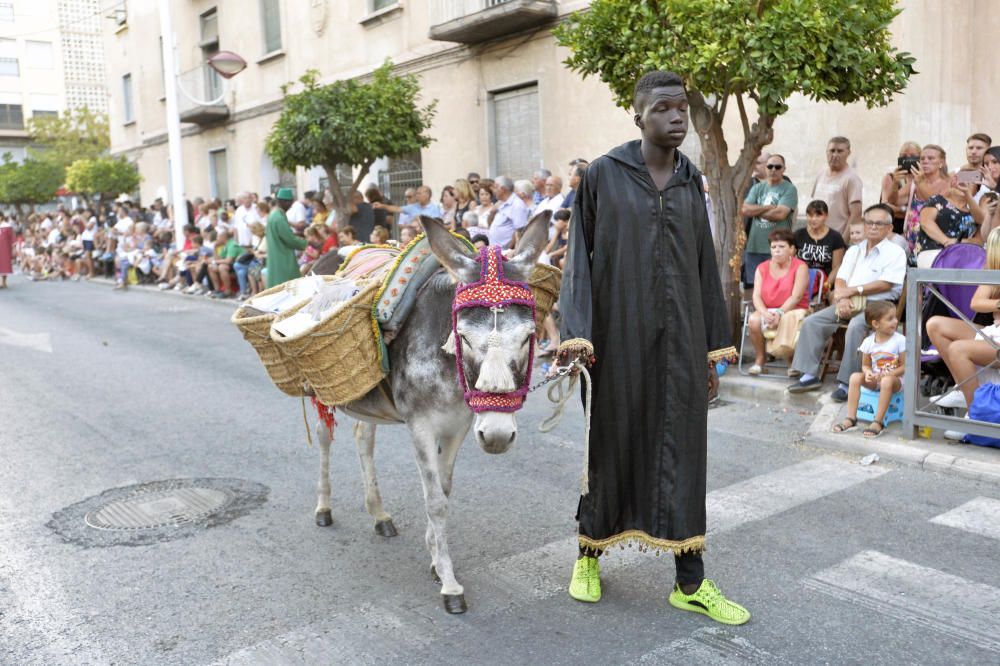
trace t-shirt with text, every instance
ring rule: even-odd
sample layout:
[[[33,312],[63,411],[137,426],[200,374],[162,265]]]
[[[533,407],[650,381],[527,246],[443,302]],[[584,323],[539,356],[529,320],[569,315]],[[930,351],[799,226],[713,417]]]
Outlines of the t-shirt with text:
[[[818,269],[823,270],[826,277],[830,275],[833,264],[833,253],[847,247],[842,236],[836,230],[828,229],[826,234],[819,240],[812,238],[806,228],[795,231],[795,242],[798,257],[807,264],[810,269]]]

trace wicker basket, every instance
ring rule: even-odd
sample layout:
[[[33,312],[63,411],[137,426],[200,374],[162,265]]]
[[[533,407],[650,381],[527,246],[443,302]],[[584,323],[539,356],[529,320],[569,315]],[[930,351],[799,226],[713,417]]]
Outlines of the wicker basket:
[[[294,397],[307,395],[304,385],[305,379],[298,367],[270,337],[270,326],[280,314],[270,313],[261,314],[247,304],[243,304],[233,315],[231,321],[256,351],[273,383],[283,392]],[[286,283],[260,292],[257,296],[264,296],[278,293],[288,288]],[[306,298],[282,314],[291,314],[302,308],[310,300]]]
[[[533,292],[536,302],[536,338],[541,340],[543,332],[543,322],[550,312],[558,298],[561,284],[562,272],[557,268],[548,264],[538,263],[535,267],[529,281],[529,285]]]
[[[380,284],[376,280],[367,285],[354,297],[337,307],[333,312],[311,329],[297,335],[285,337],[271,329],[271,339],[287,358],[292,359],[300,372],[321,402],[328,406],[342,405],[361,398],[384,377],[379,355],[380,342],[373,327],[372,309],[375,296]],[[293,313],[283,313],[276,321],[286,318]]]

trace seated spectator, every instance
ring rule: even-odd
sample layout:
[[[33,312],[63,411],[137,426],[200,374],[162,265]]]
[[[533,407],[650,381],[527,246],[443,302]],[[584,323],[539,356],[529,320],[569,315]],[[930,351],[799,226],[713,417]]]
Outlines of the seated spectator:
[[[407,225],[400,228],[400,244],[404,247],[415,239],[417,235],[417,232],[415,227],[411,225]]]
[[[345,258],[358,246],[362,244],[356,237],[354,228],[348,225],[338,232],[339,247],[338,252],[341,257]]]
[[[831,429],[835,433],[847,432],[857,426],[857,415],[862,387],[879,393],[879,400],[870,426],[862,434],[867,438],[879,437],[885,429],[885,418],[892,396],[903,388],[902,379],[904,373],[906,340],[898,331],[898,319],[895,306],[889,301],[874,301],[866,305],[865,317],[873,333],[864,339],[858,351],[862,352],[861,371],[851,375],[848,392],[848,410],[846,418]]]
[[[567,209],[557,209],[553,216],[553,220],[552,227],[550,231],[550,240],[544,252],[548,259],[551,265],[561,269],[563,265],[568,247],[569,226],[571,215],[571,211]]]
[[[442,220],[450,231],[455,231],[458,227],[457,217],[458,205],[454,187],[450,186],[445,186],[442,190],[440,200],[440,204],[442,211]]]
[[[225,298],[230,294],[231,279],[234,274],[234,265],[236,261],[245,251],[228,231],[223,229],[218,232],[216,242],[215,255],[209,263],[208,271],[213,290],[211,297],[216,298]]]
[[[476,211],[472,210],[463,215],[462,222],[463,228],[468,229],[471,235],[481,234],[488,235],[488,227],[486,224],[486,218],[481,218]]]
[[[970,242],[982,244],[979,228],[985,221],[984,213],[974,199],[974,186],[958,183],[956,177],[952,177],[951,187],[944,194],[931,197],[921,211],[920,218],[920,230],[915,251],[918,268],[929,268],[942,249],[966,240]]]
[[[905,252],[887,238],[892,232],[892,210],[884,204],[876,204],[863,212],[866,241],[851,247],[846,252],[835,282],[830,306],[806,317],[801,328],[790,374],[799,376],[799,380],[787,389],[793,394],[817,389],[822,385],[819,376],[822,355],[827,341],[842,324],[847,324],[845,339],[845,354],[837,377],[839,384],[832,397],[839,402],[846,402],[848,383],[852,374],[859,371],[860,366],[856,352],[867,332],[864,311],[865,301],[886,300],[897,302],[905,279],[907,263]]]
[[[534,186],[530,180],[519,180],[514,183],[514,194],[523,201],[528,211],[529,219],[536,207],[534,197],[535,191]]]
[[[754,184],[748,192],[741,208],[741,215],[753,218],[746,244],[744,260],[744,285],[752,288],[757,266],[770,258],[769,233],[775,229],[785,229],[790,231],[795,218],[795,210],[797,206],[797,192],[795,186],[783,179],[785,168],[785,159],[780,155],[775,154],[769,157],[766,164],[767,180]]]
[[[977,289],[970,303],[971,309],[978,313],[993,314],[993,324],[975,331],[962,320],[948,316],[933,316],[926,323],[928,336],[948,368],[964,397],[966,406],[972,404],[973,395],[979,385],[976,366],[987,367],[997,360],[997,351],[986,339],[990,339],[1000,345],[1000,286],[990,285],[981,285]],[[1000,229],[994,229],[989,235],[986,245],[986,270],[1000,270]]]
[[[477,251],[489,245],[489,240],[488,236],[482,234],[478,234],[470,238],[472,242]]]
[[[828,208],[826,203],[821,200],[813,200],[806,208],[807,223],[805,227],[796,231],[794,235],[794,244],[797,249],[797,255],[809,268],[823,271],[825,282],[829,285],[833,285],[847,247],[841,235],[827,225]],[[864,225],[858,225],[862,230]]]
[[[545,185],[545,196],[539,203],[537,207],[530,211],[531,215],[547,210],[554,212],[563,207],[564,197],[562,193],[562,178],[552,175],[546,178]]]
[[[771,259],[758,265],[754,281],[753,298],[754,311],[749,315],[748,326],[755,353],[755,361],[748,373],[755,376],[765,373],[767,337],[773,342],[772,354],[788,358],[794,350],[795,338],[800,323],[806,315],[809,305],[808,283],[809,269],[806,263],[795,256],[794,234],[786,229],[775,229],[769,233]]]
[[[384,245],[388,243],[389,239],[389,232],[385,227],[375,226],[371,232],[369,239],[369,243],[377,245]]]

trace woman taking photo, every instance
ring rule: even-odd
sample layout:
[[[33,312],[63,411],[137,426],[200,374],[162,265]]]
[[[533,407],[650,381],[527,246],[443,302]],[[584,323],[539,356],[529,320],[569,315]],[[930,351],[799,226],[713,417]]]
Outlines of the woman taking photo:
[[[930,144],[921,149],[919,166],[912,171],[914,182],[914,192],[913,199],[909,206],[909,210],[903,235],[909,246],[911,254],[915,252],[920,229],[920,213],[923,207],[931,197],[944,194],[949,188],[950,178],[947,171],[946,154],[942,147]]]
[[[930,268],[934,260],[942,249],[966,240],[981,244],[980,228],[985,221],[984,213],[974,199],[975,186],[958,183],[956,177],[951,178],[951,187],[942,195],[932,196],[923,207],[920,214],[920,228],[916,250],[917,266],[921,268]]]
[[[753,300],[754,309],[749,318],[750,337],[755,351],[755,361],[748,371],[751,376],[765,373],[766,347],[770,338],[771,353],[780,357],[790,357],[794,349],[795,338],[799,324],[807,313],[809,298],[807,293],[808,281],[808,266],[803,261],[795,257],[794,235],[788,229],[775,229],[769,235],[771,259],[758,265],[754,281]]]
[[[895,233],[902,234],[905,226],[905,214],[908,206],[915,192],[914,177],[910,170],[899,166],[894,170],[885,174],[882,180],[881,193],[881,202],[887,204],[893,211],[893,229]],[[906,142],[901,147],[897,157],[919,161],[921,150],[920,146],[914,142]]]

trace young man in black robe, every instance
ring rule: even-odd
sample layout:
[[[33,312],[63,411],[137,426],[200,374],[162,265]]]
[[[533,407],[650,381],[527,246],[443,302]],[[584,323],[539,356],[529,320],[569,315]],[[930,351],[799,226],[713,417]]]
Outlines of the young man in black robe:
[[[592,362],[593,395],[588,478],[578,509],[580,555],[574,569],[569,595],[578,600],[596,602],[601,595],[598,558],[605,548],[634,540],[642,548],[674,551],[678,575],[668,602],[678,608],[698,612],[730,625],[746,623],[749,611],[725,598],[711,580],[704,579],[705,517],[708,397],[719,387],[714,361],[735,356],[717,266],[700,173],[678,149],[688,129],[687,99],[682,80],[674,73],[650,72],[637,83],[634,96],[634,121],[643,138],[621,145],[593,162],[580,183],[573,209],[568,254],[560,301],[563,362],[582,356]]]

